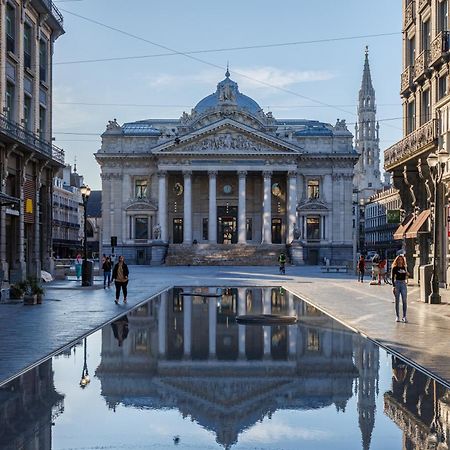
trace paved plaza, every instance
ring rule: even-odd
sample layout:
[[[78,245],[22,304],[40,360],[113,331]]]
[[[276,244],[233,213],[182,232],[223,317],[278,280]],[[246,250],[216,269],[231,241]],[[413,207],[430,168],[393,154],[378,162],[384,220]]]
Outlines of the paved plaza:
[[[47,285],[46,296],[43,305],[27,306],[20,304],[0,304],[0,385],[26,369],[83,337],[167,288],[177,285],[186,286],[283,286],[350,327],[424,368],[431,374],[450,386],[450,352],[447,337],[450,332],[450,295],[443,290],[443,303],[439,305],[427,305],[418,301],[419,287],[409,285],[408,324],[396,323],[392,295],[392,288],[388,286],[370,286],[368,282],[358,283],[352,274],[322,274],[319,267],[288,267],[285,277],[278,275],[276,267],[157,267],[131,266],[128,305],[114,305],[114,289],[103,289],[101,280],[97,280],[93,288],[81,288],[75,280],[56,281]]]

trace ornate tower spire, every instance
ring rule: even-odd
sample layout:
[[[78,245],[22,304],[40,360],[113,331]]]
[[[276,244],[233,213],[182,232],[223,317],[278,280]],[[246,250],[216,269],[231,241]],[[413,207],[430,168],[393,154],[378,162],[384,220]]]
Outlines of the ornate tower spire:
[[[358,118],[355,128],[355,147],[360,156],[359,160],[355,167],[354,178],[354,183],[355,187],[361,194],[361,198],[368,198],[378,190],[382,188],[380,173],[379,128],[376,119],[376,114],[375,91],[373,87],[370,69],[368,48],[366,45],[365,52],[365,59],[361,87],[359,91]]]

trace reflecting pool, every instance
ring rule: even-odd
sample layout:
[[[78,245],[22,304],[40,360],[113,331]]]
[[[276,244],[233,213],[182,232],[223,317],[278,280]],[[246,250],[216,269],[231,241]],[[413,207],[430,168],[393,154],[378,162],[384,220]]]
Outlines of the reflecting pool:
[[[24,374],[0,389],[0,448],[33,450],[130,449],[319,449],[399,449],[447,449],[450,397],[447,389],[436,382],[281,288],[183,288],[169,290],[118,319],[66,351]],[[234,321],[238,314],[268,313],[298,316],[298,324],[277,326],[239,325]]]

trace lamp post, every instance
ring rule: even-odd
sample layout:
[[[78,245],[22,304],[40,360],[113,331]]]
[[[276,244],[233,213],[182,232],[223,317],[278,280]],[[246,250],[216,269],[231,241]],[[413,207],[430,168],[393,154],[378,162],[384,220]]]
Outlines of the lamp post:
[[[87,205],[91,191],[90,186],[83,184],[80,189],[84,210],[84,236],[83,240],[84,246],[84,256],[82,266],[82,286],[91,286],[91,276],[90,271],[91,267],[88,263],[87,256]]]
[[[433,200],[434,204],[434,214],[432,215],[433,223],[433,270],[431,286],[431,293],[429,297],[429,302],[433,304],[441,303],[441,298],[439,292],[439,273],[440,251],[440,236],[442,221],[443,205],[438,204],[442,197],[441,192],[441,183],[447,161],[449,157],[449,154],[444,148],[435,153],[431,153],[427,158],[427,163],[430,169],[430,174],[434,189],[434,196]]]
[[[81,379],[80,380],[80,387],[84,389],[90,382],[90,379],[87,366],[87,338],[84,338],[84,362]]]

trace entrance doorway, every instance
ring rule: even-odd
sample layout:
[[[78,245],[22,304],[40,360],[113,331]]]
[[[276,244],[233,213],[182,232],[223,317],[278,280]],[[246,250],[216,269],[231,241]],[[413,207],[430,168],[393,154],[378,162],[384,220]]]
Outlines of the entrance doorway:
[[[174,218],[173,221],[173,243],[175,244],[179,244],[183,243],[183,219],[181,218]]]
[[[272,243],[275,244],[281,244],[282,242],[282,219],[280,218],[273,218],[272,221]]]
[[[218,214],[218,243],[223,244],[233,244],[237,243],[237,207],[225,206],[220,206],[217,208]]]

